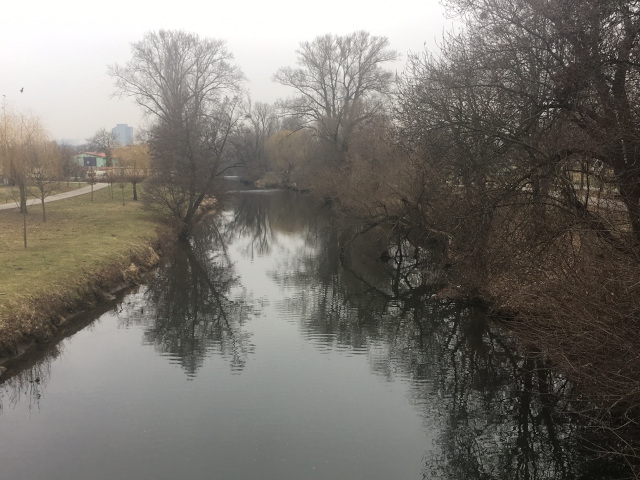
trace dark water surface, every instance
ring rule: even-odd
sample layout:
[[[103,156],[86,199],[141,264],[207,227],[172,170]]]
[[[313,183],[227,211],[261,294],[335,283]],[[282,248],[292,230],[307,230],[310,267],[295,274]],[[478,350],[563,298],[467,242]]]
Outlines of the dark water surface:
[[[481,311],[430,299],[428,267],[412,268],[422,258],[404,247],[389,250],[394,259],[384,264],[379,257],[385,242],[374,235],[349,243],[341,263],[340,251],[353,235],[337,228],[325,209],[291,192],[237,193],[225,214],[199,231],[190,249],[178,249],[145,285],[123,299],[87,327],[52,348],[19,371],[12,371],[0,387],[0,479],[443,479],[532,479],[615,478],[615,465],[593,455],[587,426],[562,411],[572,408],[564,395],[571,387],[561,376],[551,373],[539,359],[518,357],[512,343],[485,322]]]

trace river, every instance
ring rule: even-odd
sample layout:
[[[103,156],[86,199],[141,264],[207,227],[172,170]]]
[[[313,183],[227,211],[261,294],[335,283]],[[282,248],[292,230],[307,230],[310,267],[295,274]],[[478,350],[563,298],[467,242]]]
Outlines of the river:
[[[0,479],[299,479],[619,479],[618,465],[593,453],[602,448],[587,420],[572,414],[571,383],[547,368],[542,358],[518,356],[516,345],[485,318],[482,310],[431,297],[429,258],[425,252],[416,252],[401,242],[387,250],[391,258],[384,263],[379,256],[389,242],[374,232],[354,240],[351,228],[338,227],[327,208],[291,191],[252,191],[233,194],[222,214],[202,226],[189,248],[177,248],[143,285],[83,320],[84,328],[10,367],[0,388]]]

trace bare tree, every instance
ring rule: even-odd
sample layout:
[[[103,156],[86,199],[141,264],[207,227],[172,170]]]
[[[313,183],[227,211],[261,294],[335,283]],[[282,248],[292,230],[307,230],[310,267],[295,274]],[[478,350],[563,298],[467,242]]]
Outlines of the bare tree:
[[[240,120],[241,83],[244,77],[239,68],[232,63],[233,57],[227,50],[224,42],[180,31],[148,32],[141,41],[132,44],[132,58],[125,66],[113,65],[108,71],[115,80],[117,92],[121,95],[133,97],[153,121],[149,136],[153,175],[149,180],[145,197],[151,206],[171,216],[177,223],[179,238],[186,239],[190,234],[191,226],[203,201],[215,195],[217,181],[222,174],[237,163],[227,155],[228,141]]]
[[[450,2],[467,25],[461,34],[445,37],[439,56],[415,56],[410,59],[409,78],[401,87],[400,110],[405,132],[412,145],[431,152],[429,162],[440,172],[449,172],[451,185],[462,185],[480,201],[473,217],[486,220],[483,228],[472,228],[474,234],[487,229],[496,206],[518,202],[531,207],[532,233],[537,234],[549,211],[572,212],[574,222],[579,222],[619,249],[625,250],[640,240],[640,163],[640,133],[636,106],[640,105],[639,72],[635,58],[640,54],[640,21],[635,13],[640,5],[596,0],[585,2],[565,0],[550,4],[523,0],[458,0]],[[591,192],[576,187],[572,174],[577,171],[583,179],[587,173],[595,183],[610,182],[610,194],[619,193],[623,203],[614,208],[615,214],[592,201]],[[618,218],[624,204],[628,221],[622,227]]]
[[[53,193],[60,183],[60,155],[56,143],[45,139],[34,136],[26,147],[26,153],[30,174],[30,189],[36,190],[29,192],[34,196],[40,199],[42,207],[42,214],[43,222],[46,222],[46,213],[45,200],[49,195]]]
[[[91,187],[90,196],[90,201],[93,201],[94,187],[94,185],[98,183],[98,178],[97,173],[94,168],[95,167],[89,167],[89,169],[86,173],[86,178],[87,184],[88,182]]]
[[[399,92],[399,122],[415,163],[415,186],[405,194],[413,233],[423,228],[446,233],[452,268],[446,273],[473,293],[492,302],[492,306],[518,316],[525,327],[520,335],[549,355],[564,371],[583,382],[601,404],[637,429],[639,400],[634,379],[640,366],[627,352],[638,348],[637,325],[628,321],[640,298],[638,248],[640,237],[640,2],[607,1],[456,0],[449,2],[466,25],[462,33],[445,37],[437,54],[413,56]],[[607,202],[594,202],[589,185],[606,182]],[[630,445],[637,460],[637,438]]]
[[[118,148],[115,152],[119,162],[119,166],[120,176],[132,184],[133,194],[133,200],[138,202],[138,196],[137,185],[145,180],[149,174],[150,162],[149,146],[145,143],[140,143]]]
[[[6,111],[6,106],[3,105],[2,126],[0,133],[2,136],[2,145],[3,169],[12,184],[18,188],[18,193],[17,202],[20,208],[20,213],[27,214],[27,182],[28,170],[25,158],[24,149],[25,143],[24,139],[27,131],[26,125],[32,120],[23,115]]]
[[[384,107],[383,97],[391,91],[393,77],[391,72],[380,67],[383,63],[396,60],[398,56],[396,51],[389,49],[389,40],[385,37],[373,36],[363,30],[343,36],[331,35],[320,36],[311,42],[302,42],[297,51],[299,68],[286,67],[279,69],[274,76],[274,81],[296,90],[298,96],[281,104],[285,113],[296,116],[320,138],[328,143],[332,148],[337,160],[342,160],[348,148],[348,142],[354,127],[376,114]]]
[[[88,148],[94,151],[105,153],[106,167],[113,167],[113,151],[120,145],[116,135],[104,128],[100,128],[92,137],[86,139],[87,145]]]
[[[269,161],[269,167],[272,173],[276,176],[278,184],[283,184],[286,186],[293,186],[292,183],[296,183],[298,179],[294,180],[296,172],[301,171],[305,162],[308,153],[309,147],[312,143],[309,132],[304,130],[293,131],[289,130],[281,130],[269,137],[266,144],[266,149]]]
[[[557,172],[570,164],[588,164],[584,171],[594,171],[593,166],[599,163],[611,172],[610,178],[626,208],[634,243],[640,242],[640,119],[638,107],[640,103],[640,30],[639,3],[601,0],[542,2],[522,0],[454,0],[449,3],[467,25],[466,34],[449,42],[448,51],[458,51],[458,58],[450,58],[452,68],[474,64],[483,80],[466,86],[491,107],[501,102],[496,98],[489,102],[489,89],[511,101],[501,109],[506,115],[499,126],[494,115],[490,123],[477,118],[476,138],[480,138],[480,130],[488,132],[497,144],[501,142],[545,163],[538,171]],[[580,197],[573,195],[571,182],[564,182],[564,187],[558,186],[569,207],[588,224],[605,235],[612,233],[611,238],[623,236],[611,230]],[[455,90],[443,87],[440,91],[441,98],[450,98]],[[561,132],[561,138],[552,145],[546,140],[555,132]],[[530,138],[541,140],[536,146]],[[468,117],[463,125],[472,125]],[[508,128],[517,123],[521,128]]]
[[[76,147],[65,143],[58,144],[58,148],[60,159],[62,177],[66,180],[68,186],[71,179],[77,177],[79,173],[79,166],[73,157],[78,152]]]

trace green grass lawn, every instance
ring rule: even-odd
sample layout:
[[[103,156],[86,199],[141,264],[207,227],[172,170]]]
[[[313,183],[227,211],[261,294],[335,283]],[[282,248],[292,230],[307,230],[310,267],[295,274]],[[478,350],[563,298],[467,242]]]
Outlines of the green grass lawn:
[[[130,183],[125,189],[125,205],[122,204],[121,189],[114,187],[112,199],[108,188],[94,192],[93,202],[88,194],[47,204],[47,223],[42,222],[41,205],[30,206],[27,216],[27,250],[23,243],[23,218],[17,209],[0,211],[0,322],[5,323],[15,316],[17,310],[31,300],[54,293],[72,292],[80,287],[91,277],[112,264],[127,262],[132,252],[138,251],[157,236],[158,224],[152,214],[144,210],[139,202],[133,202]]]

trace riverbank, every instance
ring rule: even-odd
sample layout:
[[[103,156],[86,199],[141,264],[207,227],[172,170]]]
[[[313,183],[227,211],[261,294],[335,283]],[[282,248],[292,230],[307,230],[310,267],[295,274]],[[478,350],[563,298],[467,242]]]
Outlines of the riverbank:
[[[434,299],[455,299],[481,305],[490,312],[494,320],[507,328],[529,354],[539,355],[549,360],[575,384],[585,402],[579,407],[585,409],[600,408],[598,414],[619,418],[635,429],[640,423],[640,258],[637,248],[625,248],[624,237],[608,237],[569,211],[549,208],[542,222],[530,212],[522,212],[518,203],[492,211],[489,221],[456,195],[429,198],[431,203],[412,198],[410,188],[400,189],[408,198],[397,199],[395,190],[385,196],[371,187],[369,197],[357,194],[365,181],[359,177],[348,179],[348,171],[341,175],[324,171],[327,178],[318,180],[319,187],[312,191],[317,198],[330,198],[334,208],[348,224],[361,224],[364,232],[375,227],[391,236],[398,235],[417,247],[429,252],[434,273],[429,274],[439,284],[450,286],[434,294]],[[622,224],[625,219],[615,210],[598,212]],[[448,200],[463,202],[453,209]]]
[[[19,355],[30,347],[51,338],[61,327],[79,313],[94,307],[97,303],[110,299],[116,291],[135,284],[142,273],[156,265],[161,254],[174,242],[172,238],[153,214],[143,209],[140,203],[129,200],[133,195],[129,184],[123,191],[114,187],[112,196],[109,188],[93,192],[93,202],[89,194],[48,204],[47,211],[47,222],[42,222],[40,206],[32,206],[27,215],[27,249],[24,248],[23,218],[17,209],[0,212],[0,364]]]
[[[548,360],[571,386],[570,408],[590,420],[594,435],[608,439],[608,450],[597,453],[612,456],[628,464],[640,479],[640,381],[640,263],[637,248],[627,248],[626,236],[608,237],[571,211],[549,208],[542,217],[540,211],[522,211],[520,202],[489,209],[453,192],[438,195],[437,185],[419,186],[414,195],[411,186],[378,193],[372,185],[368,190],[362,178],[353,179],[330,172],[315,194],[320,198],[331,197],[334,207],[348,223],[364,225],[362,232],[377,228],[391,237],[396,236],[425,251],[429,267],[423,276],[438,285],[449,285],[432,296],[434,302],[453,299],[479,304],[486,308],[495,323],[506,328],[519,345],[523,356]],[[624,219],[616,212],[607,212],[623,226]],[[407,195],[398,200],[396,190]],[[422,197],[430,189],[429,197]]]
[[[612,242],[603,241],[597,231],[578,227],[563,229],[551,240],[542,236],[534,243],[531,236],[506,236],[499,220],[494,219],[497,225],[478,254],[466,246],[451,242],[448,247],[450,267],[446,273],[449,284],[462,285],[463,293],[486,304],[493,320],[506,329],[518,342],[525,356],[545,359],[571,383],[571,395],[567,398],[572,410],[590,421],[594,437],[602,439],[608,447],[598,446],[597,454],[614,457],[628,465],[636,479],[640,477],[640,381],[640,306],[640,262],[634,249],[623,250]],[[549,222],[559,220],[548,215]]]

